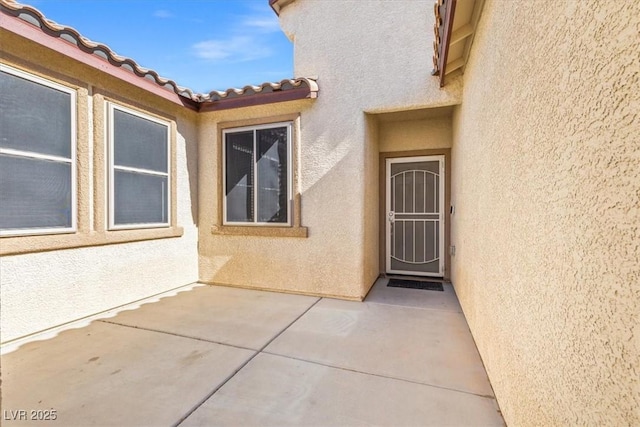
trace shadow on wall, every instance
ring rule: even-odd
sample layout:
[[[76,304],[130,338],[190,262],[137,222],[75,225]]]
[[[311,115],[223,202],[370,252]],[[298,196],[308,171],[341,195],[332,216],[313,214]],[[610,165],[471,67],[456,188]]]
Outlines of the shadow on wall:
[[[52,340],[65,333],[69,334],[71,331],[85,328],[98,321],[110,321],[109,319],[116,318],[119,313],[137,310],[144,306],[157,303],[164,299],[175,297],[181,293],[194,291],[195,289],[206,285],[194,283],[190,285],[184,286],[153,296],[136,301],[78,320],[30,335],[12,340],[2,344],[0,355],[5,356],[26,347],[20,351],[28,351],[32,348],[38,348],[42,343]]]
[[[363,217],[363,185],[364,161],[361,154],[364,149],[363,142],[354,143],[353,137],[340,133],[341,138],[334,138],[329,128],[319,129],[315,143],[302,147],[300,168],[304,177],[301,187],[302,204],[302,225],[309,228],[309,237],[304,239],[251,237],[239,238],[222,237],[224,244],[219,244],[219,237],[206,238],[207,243],[200,246],[200,278],[201,282],[266,289],[324,294],[353,299],[364,297],[372,283],[362,283],[363,255],[365,241]]]

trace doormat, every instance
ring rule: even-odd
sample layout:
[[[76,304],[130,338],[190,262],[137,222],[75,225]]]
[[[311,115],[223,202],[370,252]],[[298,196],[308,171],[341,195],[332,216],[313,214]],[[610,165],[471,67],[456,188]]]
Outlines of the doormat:
[[[443,284],[439,282],[429,281],[419,281],[413,280],[395,279],[393,278],[389,280],[387,287],[391,287],[417,289],[437,291],[444,291]]]

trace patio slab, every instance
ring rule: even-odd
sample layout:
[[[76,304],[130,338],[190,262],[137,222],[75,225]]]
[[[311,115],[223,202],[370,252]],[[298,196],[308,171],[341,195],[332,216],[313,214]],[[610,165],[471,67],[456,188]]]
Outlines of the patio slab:
[[[426,309],[368,302],[360,303],[346,301],[323,299],[267,347],[265,352],[352,370],[396,378],[488,396],[493,395],[488,379],[463,314],[453,311]],[[394,289],[401,295],[406,289]],[[421,291],[435,295],[435,291]]]
[[[396,288],[387,286],[389,278],[379,278],[370,291],[366,298],[366,302],[421,308],[435,309],[462,313],[462,309],[459,303],[453,287],[450,283],[443,283],[443,287],[444,291],[427,291],[418,289]]]
[[[501,426],[503,422],[493,399],[419,384],[349,371],[262,353],[257,356],[241,371],[189,417],[181,426],[207,426],[230,425],[255,426],[371,426],[375,425],[408,426],[474,425]]]
[[[256,352],[177,336],[114,325],[97,321],[84,328],[65,331],[52,339],[26,344],[16,351],[2,357],[2,402],[3,426],[43,425],[48,423],[67,426],[126,425],[173,425],[230,376]],[[10,411],[27,410],[52,410],[56,411],[56,421],[8,421]]]
[[[427,290],[422,298],[441,298],[438,309],[418,308],[408,303],[412,290],[391,288],[362,303],[229,288],[206,286],[133,304],[115,317],[97,319],[84,328],[66,330],[51,338],[16,346],[2,356],[2,426],[40,424],[44,421],[10,420],[24,410],[56,410],[56,424],[70,426],[221,425],[504,425],[463,315],[448,301],[450,309],[442,309],[443,296]]]
[[[169,298],[164,298],[154,304],[146,304],[135,310],[121,312],[115,317],[107,320],[114,323],[176,334],[250,349],[259,350],[311,306],[318,301],[317,297],[304,296],[218,286],[202,286]]]

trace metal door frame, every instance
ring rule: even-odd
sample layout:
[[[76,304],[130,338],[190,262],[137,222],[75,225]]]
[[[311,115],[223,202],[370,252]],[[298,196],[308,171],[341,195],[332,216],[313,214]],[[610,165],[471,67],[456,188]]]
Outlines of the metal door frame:
[[[432,155],[430,156],[398,157],[394,158],[387,158],[385,162],[385,180],[386,184],[385,195],[385,238],[386,242],[385,265],[385,269],[387,273],[402,274],[417,276],[436,277],[444,277],[445,257],[445,214],[444,210],[445,206],[445,155]],[[391,270],[391,246],[392,242],[391,233],[391,222],[389,216],[391,205],[391,165],[397,163],[408,163],[421,162],[423,161],[438,161],[440,174],[439,187],[439,238],[438,247],[439,245],[438,273],[398,270]]]

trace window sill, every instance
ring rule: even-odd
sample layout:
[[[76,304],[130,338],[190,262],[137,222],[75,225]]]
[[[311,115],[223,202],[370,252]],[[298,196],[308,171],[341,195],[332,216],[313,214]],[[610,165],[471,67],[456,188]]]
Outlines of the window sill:
[[[1,237],[0,242],[0,256],[13,255],[58,250],[126,243],[167,238],[181,237],[184,232],[182,227],[175,226],[162,228],[148,229],[140,229],[114,230],[103,232],[97,232],[85,233],[81,232],[69,234],[41,235]]]
[[[256,226],[235,226],[213,225],[210,232],[214,235],[241,236],[281,237],[308,238],[308,228],[297,226],[292,227]]]

